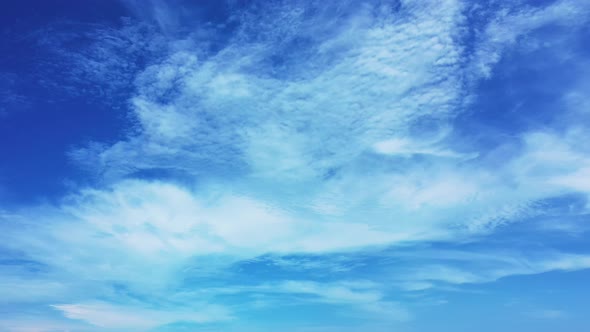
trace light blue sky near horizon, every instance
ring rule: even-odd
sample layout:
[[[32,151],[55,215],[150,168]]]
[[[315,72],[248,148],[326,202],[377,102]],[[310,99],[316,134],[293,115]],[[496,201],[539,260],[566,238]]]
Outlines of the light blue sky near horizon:
[[[238,332],[477,331],[584,331],[590,327],[588,312],[590,253],[589,233],[590,142],[590,3],[582,0],[532,1],[244,1],[133,0],[25,1],[1,4],[0,52],[0,331],[233,331]]]

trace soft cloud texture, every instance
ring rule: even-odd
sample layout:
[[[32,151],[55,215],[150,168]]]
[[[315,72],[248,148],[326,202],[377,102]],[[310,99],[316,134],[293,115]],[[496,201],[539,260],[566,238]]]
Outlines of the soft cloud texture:
[[[123,1],[143,22],[125,21],[120,28],[97,28],[90,38],[98,40],[75,52],[61,45],[69,39],[64,35],[42,35],[41,44],[56,47],[58,55],[71,66],[72,84],[89,84],[106,96],[124,92],[132,125],[115,142],[94,142],[68,152],[72,160],[92,175],[93,185],[76,188],[53,203],[10,208],[0,214],[3,262],[0,295],[16,308],[34,302],[49,312],[39,324],[25,324],[18,320],[0,320],[0,327],[13,331],[98,330],[182,330],[181,325],[241,331],[302,330],[291,326],[240,325],[243,320],[257,321],[273,307],[279,321],[292,306],[318,322],[302,329],[325,331],[336,328],[310,313],[316,309],[366,330],[373,320],[387,328],[411,321],[422,304],[446,305],[440,292],[493,283],[508,277],[590,269],[590,254],[584,245],[567,245],[570,234],[584,234],[590,187],[590,151],[581,143],[589,140],[583,77],[555,103],[561,115],[541,126],[533,124],[506,134],[476,108],[482,82],[493,81],[505,55],[539,51],[580,56],[573,50],[555,51],[534,34],[557,25],[564,36],[578,35],[588,23],[588,7],[583,1],[558,1],[541,6],[518,4],[473,4],[456,0],[322,4],[318,2],[274,2],[243,6],[230,1],[223,7],[222,22],[202,21],[197,9],[151,1],[145,10],[137,1]],[[552,318],[568,317],[560,311],[542,310],[528,316]],[[479,140],[478,126],[485,127],[495,141]],[[561,232],[558,241],[546,233],[561,227],[577,232]]]

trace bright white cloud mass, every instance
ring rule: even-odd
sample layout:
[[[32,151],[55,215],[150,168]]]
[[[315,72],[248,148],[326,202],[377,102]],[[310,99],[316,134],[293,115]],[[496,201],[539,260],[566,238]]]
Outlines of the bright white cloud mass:
[[[107,139],[84,138],[61,151],[85,178],[70,181],[66,192],[41,201],[0,205],[0,331],[472,331],[477,322],[489,322],[475,329],[486,331],[582,331],[590,322],[582,312],[590,260],[589,227],[590,162],[589,69],[590,3],[582,0],[526,1],[258,1],[249,2],[125,1],[121,3],[128,13],[115,24],[97,23],[76,30],[78,17],[37,28],[35,46],[50,51],[64,82],[45,77],[49,89],[103,103],[127,120],[120,131]],[[87,42],[75,44],[79,33]]]

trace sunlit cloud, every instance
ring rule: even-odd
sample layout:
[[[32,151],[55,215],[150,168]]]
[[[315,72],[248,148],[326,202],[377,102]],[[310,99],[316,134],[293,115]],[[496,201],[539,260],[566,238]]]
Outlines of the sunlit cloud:
[[[22,306],[41,308],[42,318],[0,319],[0,328],[12,331],[139,331],[184,330],[183,325],[234,331],[329,331],[340,325],[378,331],[397,324],[417,324],[421,304],[448,305],[444,291],[458,292],[465,287],[484,287],[507,278],[590,269],[590,252],[586,246],[567,242],[586,233],[590,187],[590,151],[582,142],[589,141],[584,74],[558,92],[562,95],[551,103],[559,115],[545,118],[542,126],[532,120],[509,132],[501,128],[517,126],[507,122],[497,124],[477,107],[482,84],[491,84],[511,56],[544,51],[569,63],[588,61],[573,50],[554,48],[543,40],[544,29],[556,27],[563,38],[575,38],[589,25],[590,7],[582,1],[562,0],[543,5],[474,3],[459,1],[402,1],[393,3],[345,1],[337,4],[275,2],[246,5],[228,2],[207,22],[205,10],[183,2],[122,1],[134,16],[115,27],[96,25],[79,49],[71,49],[72,34],[35,33],[38,46],[51,49],[58,69],[66,62],[67,91],[124,101],[128,126],[113,140],[75,143],[65,154],[90,180],[72,185],[68,193],[44,203],[0,207],[0,298],[17,312]],[[554,309],[536,309],[523,316],[555,320],[570,317],[570,313]],[[309,325],[290,325],[286,312],[295,308],[310,317]],[[532,114],[537,111],[520,99],[514,109],[496,112]],[[51,26],[58,32],[71,23]]]

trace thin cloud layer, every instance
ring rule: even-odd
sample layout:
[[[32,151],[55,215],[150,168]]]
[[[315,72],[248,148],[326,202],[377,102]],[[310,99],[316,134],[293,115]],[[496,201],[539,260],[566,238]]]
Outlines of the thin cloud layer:
[[[100,87],[103,95],[125,98],[131,126],[114,140],[79,144],[66,153],[91,180],[92,186],[73,185],[70,193],[47,204],[0,207],[0,295],[11,311],[24,313],[13,319],[0,319],[0,327],[12,331],[181,331],[195,329],[236,331],[305,330],[329,331],[338,326],[378,331],[401,327],[411,330],[433,328],[418,325],[426,307],[449,305],[446,297],[513,278],[590,269],[590,250],[581,238],[587,232],[590,152],[581,142],[589,141],[585,75],[559,76],[546,86],[556,97],[537,110],[534,98],[503,93],[501,101],[486,101],[495,114],[481,107],[488,91],[504,91],[504,80],[538,54],[561,60],[560,67],[582,68],[590,53],[573,42],[587,33],[590,8],[583,1],[557,1],[544,5],[486,3],[477,5],[457,0],[439,1],[360,2],[347,1],[332,5],[315,2],[223,3],[214,15],[181,0],[165,5],[151,0],[147,9],[137,1],[123,1],[140,22],[128,19],[118,28],[98,27],[91,35],[94,42],[75,51],[62,45],[67,35],[41,36],[40,46],[50,45],[70,67],[71,86]],[[561,321],[573,315],[558,309],[523,308],[523,317]],[[539,65],[530,71],[543,72],[551,68]],[[287,313],[301,312],[299,323]]]

